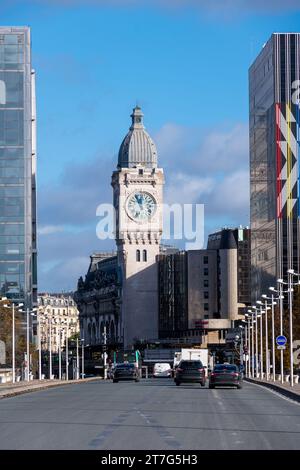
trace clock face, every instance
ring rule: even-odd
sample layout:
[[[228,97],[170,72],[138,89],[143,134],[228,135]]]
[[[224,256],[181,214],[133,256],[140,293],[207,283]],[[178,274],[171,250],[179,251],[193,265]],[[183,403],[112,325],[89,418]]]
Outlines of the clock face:
[[[146,192],[139,191],[134,193],[128,198],[127,207],[128,214],[136,221],[145,221],[151,219],[154,214],[156,210],[156,202],[153,196]]]

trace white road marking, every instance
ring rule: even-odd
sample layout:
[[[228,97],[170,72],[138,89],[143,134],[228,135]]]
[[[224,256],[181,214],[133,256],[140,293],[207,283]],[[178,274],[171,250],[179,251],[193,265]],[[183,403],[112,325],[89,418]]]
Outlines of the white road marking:
[[[253,385],[264,389],[277,396],[285,400],[290,402],[291,403],[295,404],[300,405],[300,402],[297,402],[297,401],[283,395],[281,393],[267,387],[256,383],[251,382],[247,382],[247,384]]]

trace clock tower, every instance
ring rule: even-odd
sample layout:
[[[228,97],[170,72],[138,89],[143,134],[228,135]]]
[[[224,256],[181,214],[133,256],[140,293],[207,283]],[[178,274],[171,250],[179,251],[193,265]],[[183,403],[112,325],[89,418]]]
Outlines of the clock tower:
[[[143,123],[143,114],[140,107],[136,106],[131,114],[132,124],[120,147],[118,158],[117,170],[112,174],[113,199],[116,216],[116,238],[118,261],[122,274],[122,288],[121,321],[123,328],[123,336],[125,348],[131,347],[135,340],[154,340],[158,338],[158,269],[155,257],[159,254],[159,248],[162,231],[162,210],[164,177],[163,170],[157,167],[157,151],[155,145],[145,129]]]

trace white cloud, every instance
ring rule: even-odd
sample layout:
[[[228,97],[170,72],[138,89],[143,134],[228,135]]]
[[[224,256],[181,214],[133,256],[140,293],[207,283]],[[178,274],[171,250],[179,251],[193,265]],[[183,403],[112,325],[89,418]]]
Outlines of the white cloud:
[[[38,235],[49,235],[55,233],[62,232],[64,231],[64,227],[63,226],[53,225],[47,225],[45,226],[40,226],[38,229]]]
[[[178,203],[183,204],[188,204],[198,202],[208,194],[214,189],[215,185],[214,179],[209,177],[203,178],[180,172],[171,175],[168,179],[166,183],[164,201],[168,204]]]
[[[166,123],[154,137],[159,152],[159,163],[165,170],[164,202],[171,204],[176,202],[183,203],[201,203],[205,205],[205,219],[206,231],[215,226],[248,224],[249,216],[248,134],[247,125],[243,123],[221,125],[210,129],[182,127],[175,123]],[[98,220],[95,211],[100,202],[112,202],[111,175],[116,163],[112,158],[98,156],[79,164],[73,162],[67,165],[63,174],[55,187],[51,186],[40,188],[39,197],[39,219],[42,225],[39,231],[39,288],[44,290],[75,289],[78,277],[86,274],[89,262],[89,255],[94,251],[113,250],[115,245],[113,241],[101,241],[96,238],[95,230]]]

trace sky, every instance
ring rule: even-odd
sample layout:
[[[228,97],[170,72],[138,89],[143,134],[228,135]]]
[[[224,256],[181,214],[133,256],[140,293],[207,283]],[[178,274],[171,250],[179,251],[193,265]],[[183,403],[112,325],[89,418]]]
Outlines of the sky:
[[[146,129],[157,145],[159,164],[165,171],[165,203],[202,203],[205,208],[205,235],[226,226],[249,225],[248,82],[248,68],[272,33],[298,31],[300,22],[300,5],[298,0],[251,0],[97,0],[0,0],[1,26],[31,26],[32,65],[36,72],[38,144],[38,268],[39,291],[75,290],[78,277],[87,273],[90,253],[115,249],[112,240],[99,240],[96,236],[96,209],[99,204],[112,202],[111,175],[116,166],[119,147],[129,127],[131,110],[137,103],[142,107]],[[182,247],[178,241],[164,241]]]

